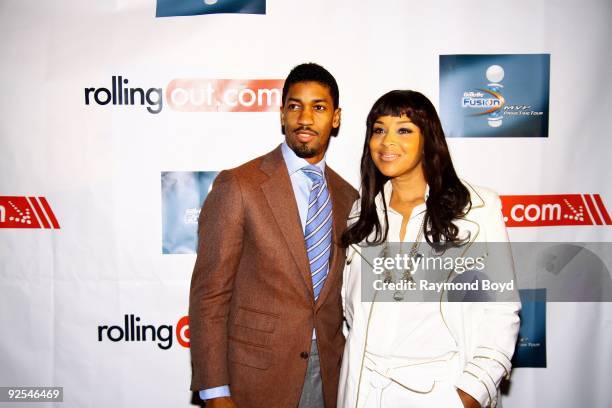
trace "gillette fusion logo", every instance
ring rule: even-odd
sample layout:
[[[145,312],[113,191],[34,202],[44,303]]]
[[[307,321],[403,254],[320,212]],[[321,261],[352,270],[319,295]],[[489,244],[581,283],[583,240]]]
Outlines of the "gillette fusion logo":
[[[155,87],[145,88],[132,86],[128,78],[121,76],[111,76],[110,88],[102,87],[84,87],[84,97],[85,105],[146,106],[146,110],[153,114],[158,114],[164,109],[164,100],[172,110],[182,112],[277,112],[280,108],[284,79],[200,79],[196,78],[176,79],[172,80],[166,88],[165,94],[162,87]]]
[[[487,109],[482,111],[471,114],[473,116],[485,115],[499,110],[505,106],[505,98],[498,92],[491,90],[479,89],[476,91],[467,91],[463,93],[462,104],[462,108],[470,108]],[[491,98],[486,97],[485,93],[493,97]]]
[[[60,229],[60,226],[48,202],[45,197],[23,196],[25,197],[15,196],[0,196],[0,228],[19,228],[42,229]]]
[[[562,195],[513,195],[501,196],[503,217],[507,227],[574,226],[605,225],[612,225],[612,220],[599,194],[566,194]]]
[[[132,314],[125,314],[122,325],[98,325],[98,341],[101,342],[107,340],[114,342],[151,342],[156,343],[159,348],[163,350],[168,350],[173,346],[174,336],[181,347],[189,348],[190,344],[189,329],[189,321],[188,316],[181,317],[176,324],[176,328],[171,325],[161,325],[145,324],[141,322],[141,318]]]

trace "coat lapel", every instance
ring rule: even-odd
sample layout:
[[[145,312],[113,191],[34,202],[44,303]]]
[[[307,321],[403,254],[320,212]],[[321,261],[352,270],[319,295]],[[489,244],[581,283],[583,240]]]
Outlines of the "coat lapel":
[[[279,146],[264,158],[260,169],[270,177],[260,185],[262,190],[291,254],[309,293],[314,302],[314,296],[311,279],[303,232],[294,193],[285,163]]]
[[[484,207],[484,201],[478,193],[470,184],[463,180],[461,181],[467,188],[470,194],[470,199],[471,203],[470,210],[466,216],[466,217],[462,219],[457,222],[459,227],[460,227],[460,231],[465,231],[469,232],[470,236],[468,244],[466,251],[475,242],[478,237],[480,233],[480,224],[475,220],[471,218],[473,218],[471,214],[475,214],[471,211]]]

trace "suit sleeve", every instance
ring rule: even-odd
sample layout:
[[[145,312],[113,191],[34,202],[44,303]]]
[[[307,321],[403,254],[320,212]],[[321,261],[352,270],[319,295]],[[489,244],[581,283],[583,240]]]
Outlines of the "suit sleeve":
[[[486,302],[476,305],[482,308],[482,318],[478,324],[475,348],[471,359],[467,362],[461,375],[455,385],[479,401],[481,407],[495,406],[497,402],[499,384],[504,377],[509,378],[511,363],[520,324],[519,313],[521,307],[515,280],[514,291],[501,301]],[[489,249],[489,258],[494,257],[494,268],[502,270],[496,279],[505,280],[514,279],[514,268],[511,251],[505,226],[501,212],[501,200],[495,195],[491,210],[487,216],[487,245]]]
[[[242,251],[243,241],[244,211],[243,201],[239,183],[230,171],[222,171],[216,178],[212,188],[205,201],[199,219],[197,256],[191,282],[189,308],[190,344],[193,371],[191,389],[197,391],[230,384],[227,361],[228,351],[227,324],[234,283]]]

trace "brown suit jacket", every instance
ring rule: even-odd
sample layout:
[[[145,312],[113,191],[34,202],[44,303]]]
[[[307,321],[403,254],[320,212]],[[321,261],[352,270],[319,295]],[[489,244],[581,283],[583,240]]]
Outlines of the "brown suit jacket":
[[[193,373],[191,389],[195,391],[230,384],[232,396],[239,407],[297,407],[306,372],[313,327],[316,329],[325,404],[328,408],[335,407],[340,366],[344,344],[342,331],[341,286],[345,252],[338,244],[352,204],[357,197],[357,192],[327,165],[325,173],[332,202],[334,242],[329,273],[319,298],[315,304],[303,232],[291,181],[279,146],[271,152],[234,169],[223,171],[219,174],[203,206],[199,221],[199,247],[191,284],[189,313],[191,350]]]

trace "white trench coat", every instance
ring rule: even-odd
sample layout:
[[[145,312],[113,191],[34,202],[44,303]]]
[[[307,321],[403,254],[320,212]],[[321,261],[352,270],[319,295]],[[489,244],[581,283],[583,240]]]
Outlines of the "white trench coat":
[[[496,302],[439,302],[439,310],[445,325],[456,346],[459,363],[455,365],[458,371],[451,377],[455,379],[454,386],[463,390],[479,401],[482,407],[499,407],[499,385],[502,379],[509,376],[512,358],[518,333],[520,304],[517,294],[512,301]],[[347,261],[344,271],[342,293],[343,307],[347,326],[344,331],[347,336],[341,369],[338,397],[338,408],[355,408],[363,406],[365,384],[360,382],[364,368],[364,355],[367,336],[367,344],[385,341],[389,334],[382,330],[367,330],[372,323],[385,317],[382,312],[376,313],[377,306],[381,312],[385,308],[374,302],[362,302],[361,247],[352,244],[347,251]],[[509,242],[501,212],[501,201],[496,193],[487,189],[473,186],[464,182],[470,193],[471,208],[464,218],[453,222],[459,227],[459,237],[469,235],[468,251],[472,243],[482,243],[472,246],[480,248],[491,247],[488,243]],[[425,204],[414,209],[408,225],[406,236],[414,241],[425,212]],[[428,378],[393,378],[393,371],[389,370],[387,375],[395,381],[413,383],[415,388],[429,388]],[[384,227],[384,209],[380,193],[376,200],[379,219]],[[357,200],[349,217],[349,224],[356,221],[359,213],[359,202]],[[388,181],[384,189],[386,203],[390,202],[392,187]],[[505,253],[513,276],[514,272],[509,245],[502,245],[508,249]]]

